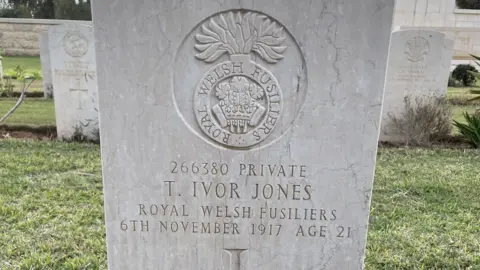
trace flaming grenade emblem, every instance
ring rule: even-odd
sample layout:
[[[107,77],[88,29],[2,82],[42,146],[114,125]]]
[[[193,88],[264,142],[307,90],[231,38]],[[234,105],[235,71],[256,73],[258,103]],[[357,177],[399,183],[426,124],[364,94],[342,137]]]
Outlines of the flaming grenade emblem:
[[[408,60],[412,62],[419,62],[425,59],[425,58],[428,54],[429,50],[429,45],[428,41],[424,38],[419,36],[417,36],[408,41],[405,46],[405,56],[406,54]]]
[[[283,54],[286,50],[284,30],[278,23],[262,13],[240,11],[236,12],[230,11],[212,17],[203,24],[195,37],[196,43],[195,48],[198,52],[196,58],[208,64],[213,63],[225,55],[229,55],[229,60],[215,65],[204,74],[196,89],[194,99],[195,112],[198,123],[205,134],[218,143],[228,146],[242,148],[250,147],[263,141],[272,133],[282,113],[282,93],[279,84],[273,73],[249,58],[253,55],[259,56],[268,65],[272,66],[283,59]]]

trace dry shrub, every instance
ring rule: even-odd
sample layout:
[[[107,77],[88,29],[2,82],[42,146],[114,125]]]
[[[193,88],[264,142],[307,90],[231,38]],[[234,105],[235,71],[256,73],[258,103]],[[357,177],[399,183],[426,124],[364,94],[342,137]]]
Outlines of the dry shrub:
[[[395,130],[396,134],[401,134],[406,145],[421,146],[430,145],[433,143],[445,141],[450,137],[452,130],[451,122],[452,114],[452,110],[445,98],[437,98],[433,97],[429,98],[417,98],[413,101],[408,97],[404,98],[405,109],[403,114],[398,117],[393,115],[389,115],[392,124]]]

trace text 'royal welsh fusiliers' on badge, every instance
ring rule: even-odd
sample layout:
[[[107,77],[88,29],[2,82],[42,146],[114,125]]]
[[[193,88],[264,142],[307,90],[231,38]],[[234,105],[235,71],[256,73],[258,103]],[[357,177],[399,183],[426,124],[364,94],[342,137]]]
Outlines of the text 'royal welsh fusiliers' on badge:
[[[194,101],[196,118],[200,127],[206,135],[217,142],[229,147],[245,148],[258,144],[267,138],[272,132],[282,114],[283,97],[279,84],[273,73],[263,67],[252,59],[260,57],[269,64],[275,64],[283,60],[283,54],[287,49],[285,32],[283,28],[266,15],[254,12],[230,11],[215,16],[206,21],[195,36],[197,53],[196,58],[212,65],[202,77],[195,91]],[[227,53],[230,60],[216,63],[219,58]]]

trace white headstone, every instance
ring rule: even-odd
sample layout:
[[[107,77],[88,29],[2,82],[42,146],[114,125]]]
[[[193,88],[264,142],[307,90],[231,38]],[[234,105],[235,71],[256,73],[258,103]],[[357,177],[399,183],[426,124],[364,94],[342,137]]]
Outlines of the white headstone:
[[[361,269],[363,265],[388,47],[394,0],[348,0],[344,1],[310,0],[219,1],[209,0],[162,1],[148,0],[139,5],[131,0],[92,1],[97,50],[103,169],[109,269],[213,270]]]
[[[66,24],[49,28],[49,42],[50,58],[52,70],[52,78],[54,93],[56,116],[57,132],[58,138],[68,140],[74,138],[83,138],[91,140],[98,140],[99,132],[98,122],[97,95],[97,81],[95,55],[95,50],[93,36],[93,29],[91,26],[79,24]]]
[[[49,98],[53,98],[53,89],[50,59],[49,45],[48,30],[39,34],[40,59],[42,68],[43,81],[43,85],[44,97]]]
[[[393,123],[392,119],[395,117],[399,119],[403,117],[405,110],[405,98],[407,97],[414,102],[420,100],[427,103],[430,98],[438,98],[446,95],[446,90],[448,82],[448,77],[444,69],[445,63],[444,57],[445,51],[445,34],[439,32],[427,30],[400,30],[392,33],[390,45],[385,88],[384,104],[383,106],[380,141],[402,141],[404,136]],[[445,76],[447,76],[447,84],[445,84]]]

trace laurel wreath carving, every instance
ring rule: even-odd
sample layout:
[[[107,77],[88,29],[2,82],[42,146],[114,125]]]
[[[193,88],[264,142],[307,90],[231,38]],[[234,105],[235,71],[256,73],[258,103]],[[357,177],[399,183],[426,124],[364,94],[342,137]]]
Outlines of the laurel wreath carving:
[[[283,58],[282,53],[287,49],[283,27],[279,27],[276,23],[266,16],[258,13],[250,12],[245,13],[232,11],[225,14],[221,14],[211,19],[202,25],[201,30],[195,37],[198,43],[194,46],[199,52],[196,57],[208,63],[214,62],[224,54],[227,53],[231,55],[236,54],[248,54],[253,51],[269,63],[276,63]]]

